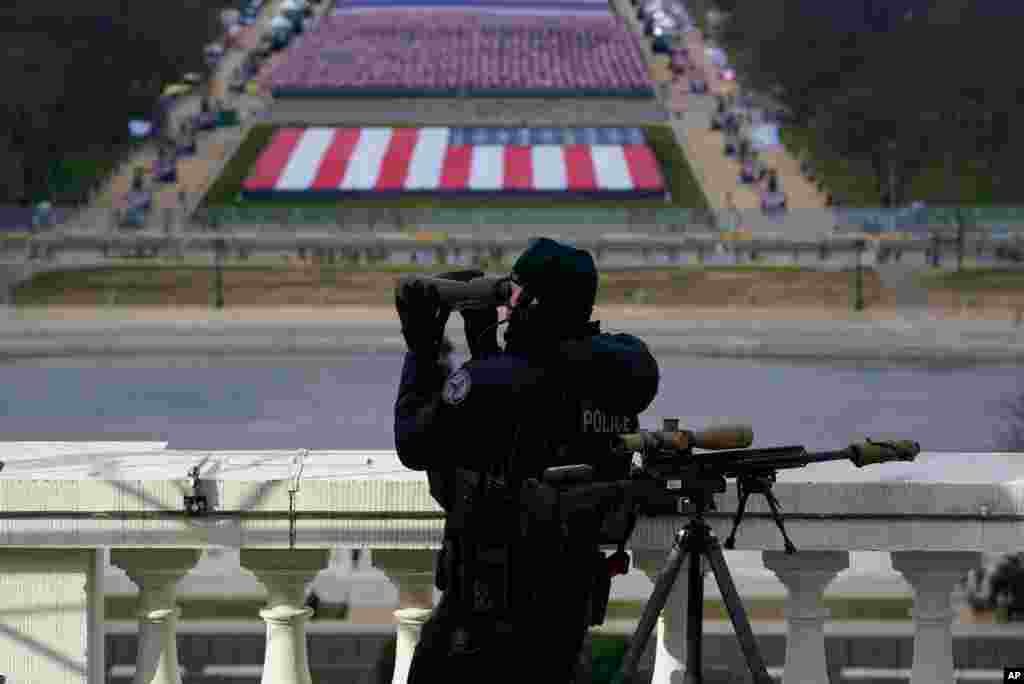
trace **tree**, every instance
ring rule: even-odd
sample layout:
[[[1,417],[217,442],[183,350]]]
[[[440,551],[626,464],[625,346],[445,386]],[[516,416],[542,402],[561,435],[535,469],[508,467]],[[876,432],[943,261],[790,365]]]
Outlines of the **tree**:
[[[6,52],[3,63],[7,96],[0,104],[0,124],[8,157],[15,162],[8,174],[19,173],[18,182],[0,184],[4,194],[0,202],[49,195],[48,174],[58,163],[77,155],[102,156],[113,162],[129,141],[127,123],[131,117],[149,116],[162,85],[178,79],[187,71],[198,71],[203,63],[202,46],[218,35],[218,6],[195,0],[173,3],[131,3],[118,0],[99,0],[83,4],[62,0],[46,3],[13,0],[0,9],[0,32]]]
[[[997,610],[1010,622],[1017,622],[1024,619],[1024,554],[1019,553],[1002,556],[991,568],[977,568],[968,576],[966,599],[973,610]]]
[[[810,0],[776,0],[770,3],[741,3],[719,0],[718,5],[730,11],[720,36],[738,68],[743,85],[758,91],[775,93],[795,116],[797,124],[808,129],[838,156],[872,163],[879,188],[891,188],[896,203],[919,198],[933,203],[974,204],[976,192],[961,180],[970,162],[982,162],[983,173],[992,173],[992,193],[1013,202],[1022,192],[1011,183],[1024,149],[1024,139],[1010,140],[1014,128],[1008,123],[1024,113],[1024,81],[1019,71],[995,68],[1006,61],[1005,46],[1014,44],[1024,22],[1024,5],[990,0],[952,0],[946,4],[920,0],[851,0],[841,3],[823,3]],[[906,197],[906,188],[924,169],[945,167],[948,180],[939,197]]]

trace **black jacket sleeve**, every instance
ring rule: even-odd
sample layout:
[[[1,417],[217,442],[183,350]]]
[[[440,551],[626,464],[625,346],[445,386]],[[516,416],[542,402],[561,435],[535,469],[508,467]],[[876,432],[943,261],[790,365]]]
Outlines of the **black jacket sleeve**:
[[[521,406],[531,404],[530,398],[545,374],[522,357],[502,355],[469,361],[449,377],[431,361],[410,353],[406,356],[395,408],[395,440],[398,456],[403,465],[414,470],[441,470],[457,467],[483,471],[509,457],[515,447],[515,437]]]
[[[395,441],[398,458],[408,468],[419,471],[442,465],[434,462],[439,454],[439,435],[443,427],[441,423],[441,392],[446,376],[445,369],[434,359],[407,352],[404,361],[395,409]]]

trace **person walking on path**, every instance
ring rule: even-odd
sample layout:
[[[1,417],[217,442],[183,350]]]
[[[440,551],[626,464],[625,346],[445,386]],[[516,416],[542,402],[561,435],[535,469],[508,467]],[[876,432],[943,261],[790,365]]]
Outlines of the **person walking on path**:
[[[732,216],[732,229],[738,232],[743,230],[743,218],[742,213],[736,205],[735,200],[734,193],[730,191],[725,194],[726,206]]]

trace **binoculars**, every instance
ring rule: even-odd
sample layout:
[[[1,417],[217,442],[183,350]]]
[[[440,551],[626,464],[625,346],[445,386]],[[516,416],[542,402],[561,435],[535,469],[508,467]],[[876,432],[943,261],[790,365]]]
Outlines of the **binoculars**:
[[[435,287],[443,303],[455,311],[494,308],[508,304],[512,297],[514,285],[509,276],[482,276],[465,282],[415,274],[408,274],[400,277],[396,289],[397,296],[402,299],[405,288],[415,282],[420,282],[426,287]]]

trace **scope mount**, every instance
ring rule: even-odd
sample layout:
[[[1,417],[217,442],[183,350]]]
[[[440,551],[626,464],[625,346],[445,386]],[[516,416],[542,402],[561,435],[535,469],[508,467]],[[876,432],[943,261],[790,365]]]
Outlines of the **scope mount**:
[[[676,513],[680,515],[690,515],[703,522],[705,512],[718,512],[714,495],[727,492],[727,478],[719,473],[713,473],[701,468],[673,467],[682,458],[684,462],[692,457],[694,441],[691,437],[685,450],[672,449],[663,444],[652,443],[645,440],[640,451],[635,454],[633,471],[643,471],[660,478],[665,478],[666,488],[676,500]],[[776,481],[776,472],[771,469],[738,474],[736,480],[738,504],[732,520],[732,528],[722,545],[725,550],[734,550],[736,534],[743,520],[750,494],[759,494],[765,497],[771,516],[783,539],[785,554],[794,554],[797,550],[785,527],[780,504],[771,488]],[[664,419],[663,431],[678,431],[679,419]]]
[[[765,497],[774,523],[781,533],[786,554],[794,554],[797,550],[786,531],[780,504],[772,489],[772,485],[775,481],[775,472],[743,474],[737,478],[738,505],[732,520],[732,526],[728,536],[723,543],[723,548],[733,550],[735,546],[735,538],[744,517],[748,500],[751,494],[759,494]],[[687,483],[686,487],[678,490],[668,489],[677,502],[675,513],[703,520],[705,512],[718,512],[714,495],[726,492],[726,482],[724,477],[720,478],[711,477],[694,482]]]

